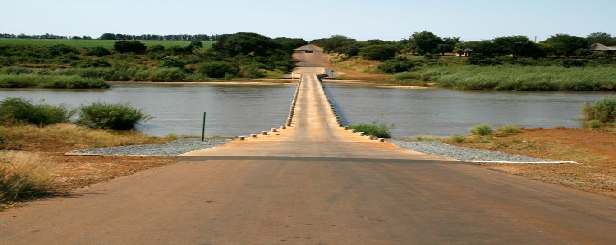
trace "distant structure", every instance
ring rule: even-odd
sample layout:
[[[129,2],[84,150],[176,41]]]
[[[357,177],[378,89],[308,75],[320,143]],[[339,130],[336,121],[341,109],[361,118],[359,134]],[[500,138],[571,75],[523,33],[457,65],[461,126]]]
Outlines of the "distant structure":
[[[595,52],[604,52],[613,54],[616,53],[616,46],[607,46],[600,43],[596,43],[591,45],[591,50]]]
[[[295,53],[322,53],[323,51],[323,49],[317,46],[312,44],[308,44],[300,47],[294,50]]]

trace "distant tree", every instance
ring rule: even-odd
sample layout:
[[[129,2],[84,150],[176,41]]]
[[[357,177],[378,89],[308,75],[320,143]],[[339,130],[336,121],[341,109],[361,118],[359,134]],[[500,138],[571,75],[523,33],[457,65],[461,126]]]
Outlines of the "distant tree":
[[[147,48],[145,44],[141,42],[137,41],[116,41],[114,45],[114,50],[121,53],[130,53],[141,54],[145,53],[145,52]]]
[[[270,53],[273,49],[277,48],[278,44],[268,37],[256,33],[240,32],[241,33],[221,35],[216,43],[214,43],[212,49],[218,52],[231,56],[243,55],[260,56],[265,56]]]
[[[439,53],[438,46],[439,48],[439,44],[443,44],[443,40],[432,32],[423,31],[421,32],[416,32],[411,36],[410,41],[411,45],[417,53],[422,55],[429,54]]]
[[[116,37],[116,35],[112,33],[106,33],[102,34],[99,38],[101,40],[117,40]]]
[[[349,38],[345,36],[339,35],[335,35],[328,38],[314,40],[310,42],[322,47],[326,52],[333,52],[338,53],[345,54],[349,56],[354,56],[358,54],[360,47],[357,40]]]
[[[239,72],[239,68],[231,63],[223,61],[213,61],[211,62],[201,63],[197,70],[208,77],[213,78],[221,78],[237,76]]]
[[[586,38],[590,44],[598,43],[610,46],[612,45],[616,45],[616,38],[612,37],[610,34],[602,32],[594,32],[596,33],[592,33],[586,37]]]
[[[520,57],[539,57],[543,55],[541,48],[535,43],[531,41],[528,37],[524,36],[510,36],[506,37],[500,37],[493,40],[494,44],[496,47],[496,55],[511,55],[515,58]]]
[[[578,50],[583,49],[588,49],[590,44],[588,40],[585,38],[563,34],[557,34],[547,39],[544,43],[550,47],[554,55],[563,56],[570,56],[575,54]]]
[[[399,50],[397,46],[390,44],[375,44],[373,45],[365,46],[360,49],[359,54],[364,58],[370,60],[377,60],[381,61],[388,60],[394,58]]]
[[[280,46],[280,48],[290,53],[291,52],[295,49],[302,46],[307,44],[308,42],[302,39],[298,38],[293,38],[279,37],[272,40],[275,42]]]

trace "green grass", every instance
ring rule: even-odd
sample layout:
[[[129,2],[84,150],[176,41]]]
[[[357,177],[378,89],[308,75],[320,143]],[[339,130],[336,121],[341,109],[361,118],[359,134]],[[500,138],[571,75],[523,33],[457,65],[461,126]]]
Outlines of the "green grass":
[[[489,66],[459,65],[450,65],[446,66],[429,66],[417,71],[402,73],[395,76],[399,80],[434,81],[438,86],[463,90],[486,90],[509,91],[616,91],[616,66],[596,66],[569,68],[554,66],[529,66],[511,65]]]
[[[363,132],[367,134],[367,135],[374,136],[380,138],[391,138],[391,134],[390,130],[388,126],[384,124],[379,124],[373,123],[371,124],[361,124],[349,125],[349,128],[353,130],[355,132]]]
[[[28,74],[23,75],[0,75],[0,88],[39,88],[62,89],[81,89],[104,88],[108,88],[111,86],[100,79],[90,78],[85,78],[74,75],[66,76],[68,75],[50,75]]]
[[[78,48],[84,48],[103,47],[109,49],[113,49],[114,43],[117,41],[113,40],[79,40],[57,39],[0,39],[0,46],[7,45],[41,46],[44,47],[60,44],[63,44]],[[169,41],[147,40],[141,40],[148,47],[156,45],[161,45],[167,48],[174,46],[179,46],[184,47],[190,44],[190,41]],[[208,48],[212,46],[213,41],[203,41],[203,48]]]
[[[587,122],[587,126],[594,128],[600,127],[605,124],[609,124],[616,123],[616,97],[607,97],[592,103],[586,104],[583,109],[583,113],[584,119]]]

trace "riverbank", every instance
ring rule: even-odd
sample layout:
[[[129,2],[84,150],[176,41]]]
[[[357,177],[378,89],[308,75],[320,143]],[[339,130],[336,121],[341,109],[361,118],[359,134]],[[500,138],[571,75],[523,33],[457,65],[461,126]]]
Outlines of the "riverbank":
[[[523,129],[520,133],[499,135],[477,139],[468,138],[462,142],[453,142],[449,140],[446,142],[458,146],[479,149],[498,151],[518,155],[528,156],[536,158],[569,161],[574,161],[579,164],[488,164],[482,165],[483,167],[550,183],[559,184],[586,191],[604,194],[616,198],[616,129],[587,129],[557,128],[555,129]]]
[[[66,152],[78,149],[97,147],[105,147],[140,144],[160,144],[170,142],[177,139],[173,136],[163,137],[148,136],[134,131],[126,132],[121,132],[105,130],[88,129],[71,124],[58,124],[41,128],[33,126],[0,126],[1,145],[0,156],[0,161],[4,164],[1,179],[9,176],[25,176],[36,184],[44,179],[40,176],[45,176],[49,183],[38,183],[45,184],[43,193],[28,193],[25,189],[23,195],[17,201],[26,200],[41,196],[47,196],[62,195],[74,189],[109,180],[121,176],[131,175],[140,171],[173,163],[174,159],[161,157],[92,156],[65,156]],[[0,197],[0,207],[15,204],[11,199],[5,200],[3,204]]]

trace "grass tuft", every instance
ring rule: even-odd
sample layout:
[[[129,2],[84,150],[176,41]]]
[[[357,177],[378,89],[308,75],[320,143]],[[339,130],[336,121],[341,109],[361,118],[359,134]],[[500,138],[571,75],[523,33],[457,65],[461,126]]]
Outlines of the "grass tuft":
[[[482,136],[486,136],[491,135],[493,134],[493,130],[491,126],[486,124],[479,124],[470,129],[470,131],[473,135]]]
[[[384,124],[379,124],[373,123],[371,124],[363,124],[349,125],[349,126],[353,131],[358,132],[363,132],[367,134],[367,135],[374,136],[380,138],[391,138],[391,134],[390,130],[388,126]]]
[[[49,165],[43,162],[37,154],[22,152],[4,152],[0,154],[0,202],[10,202],[42,196],[49,194],[52,190],[53,177]]]

